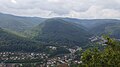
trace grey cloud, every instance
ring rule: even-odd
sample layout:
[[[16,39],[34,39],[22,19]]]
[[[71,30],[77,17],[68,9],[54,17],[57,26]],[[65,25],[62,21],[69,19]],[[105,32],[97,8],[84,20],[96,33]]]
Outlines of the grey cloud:
[[[17,15],[32,16],[46,17],[61,16],[66,16],[70,17],[72,16],[70,15],[76,14],[73,16],[71,17],[83,18],[101,18],[101,16],[104,18],[119,18],[120,16],[118,15],[114,15],[114,17],[109,17],[107,16],[111,16],[112,12],[119,13],[120,13],[120,1],[118,0],[15,0],[17,3],[16,4],[11,2],[11,0],[0,0],[0,12],[8,13]],[[104,14],[104,12],[107,12],[111,14]],[[96,6],[94,9],[93,6]],[[95,11],[98,11],[96,14]],[[100,9],[97,8],[101,7],[100,8]],[[93,14],[88,14],[91,13]]]

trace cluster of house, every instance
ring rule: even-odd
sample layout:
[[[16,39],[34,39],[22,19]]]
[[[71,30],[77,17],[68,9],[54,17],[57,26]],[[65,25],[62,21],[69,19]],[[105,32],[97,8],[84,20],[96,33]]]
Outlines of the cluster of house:
[[[108,42],[105,38],[101,36],[102,37],[96,36],[92,36],[94,37],[89,38],[91,42],[98,43],[99,44],[106,45],[108,45],[104,43]]]
[[[0,67],[20,67],[22,65],[20,64],[10,64],[0,63]]]
[[[5,61],[10,60],[27,60],[28,59],[29,60],[38,59],[42,58],[40,59],[44,59],[44,61],[41,61],[40,64],[36,64],[39,62],[36,62],[32,65],[37,65],[34,67],[57,67],[64,66],[62,67],[66,66],[64,67],[69,67],[70,64],[73,63],[79,64],[82,63],[82,62],[78,60],[74,60],[76,55],[74,55],[75,51],[79,50],[77,49],[70,49],[69,47],[69,51],[72,53],[68,54],[65,54],[50,58],[49,57],[48,58],[49,54],[41,53],[29,53],[15,52],[0,52],[0,58],[1,64],[0,62],[0,67],[20,67],[25,63],[5,63]],[[54,50],[57,48],[55,47],[50,46],[49,48],[53,49]]]
[[[76,55],[75,55],[72,53],[68,54],[62,55],[61,56],[57,56],[53,58],[48,59],[46,63],[47,65],[47,67],[55,67],[63,65],[70,67],[68,66],[72,63],[77,64],[81,64],[83,62],[79,60],[75,60]]]
[[[76,56],[74,53],[79,50],[83,48],[81,48],[78,47],[74,49],[70,48],[66,48],[72,53],[60,55],[55,57],[49,58],[49,54],[41,53],[33,53],[19,52],[0,52],[0,60],[1,64],[0,62],[0,67],[22,67],[24,63],[6,63],[6,61],[13,60],[14,61],[16,61],[23,60],[21,61],[26,60],[43,59],[43,61],[37,62],[32,62],[32,64],[36,67],[62,67],[60,66],[65,67],[63,66],[68,67],[70,67],[68,66],[72,63],[78,64],[83,63],[79,60],[74,60]],[[58,48],[53,46],[49,46],[47,47],[53,50],[55,50]]]
[[[48,55],[44,53],[29,53],[15,52],[0,52],[0,61],[3,62],[7,61],[8,60],[27,60],[40,59],[48,58]]]
[[[120,39],[115,39],[118,41],[120,41]]]
[[[4,64],[0,63],[0,67],[28,67],[28,66],[30,67],[71,67],[67,64],[62,64],[54,66],[43,65],[37,64],[35,65],[34,63],[33,66],[29,66],[29,65],[27,66],[23,66],[22,64]]]
[[[57,48],[58,47],[52,46],[48,46],[49,49],[56,50]]]
[[[73,63],[79,64],[83,62],[77,60],[73,60],[74,58],[74,56],[72,55],[67,54],[69,55],[57,56],[59,57],[49,58],[45,60],[47,61],[43,61],[45,62],[38,64],[36,63],[32,64],[36,67],[70,67],[70,64]],[[24,65],[22,64],[26,64],[25,63],[21,64],[23,63],[0,63],[0,67],[21,67]]]

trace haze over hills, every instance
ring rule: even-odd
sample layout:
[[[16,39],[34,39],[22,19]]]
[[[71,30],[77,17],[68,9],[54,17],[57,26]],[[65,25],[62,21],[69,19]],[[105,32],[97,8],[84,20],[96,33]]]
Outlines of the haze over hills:
[[[11,31],[20,32],[24,32],[22,31],[28,30],[34,27],[35,27],[45,20],[49,19],[48,18],[44,18],[32,17],[25,17],[15,16],[13,15],[0,13],[0,27],[6,29],[7,29]],[[108,26],[109,26],[109,24],[113,23],[114,26],[114,22],[116,27],[118,27],[119,26],[120,20],[114,19],[84,19],[70,18],[63,18],[59,17],[59,18],[71,23],[76,23],[81,26],[85,29],[88,30],[90,30],[90,32],[93,31],[93,33],[99,33],[97,32],[103,33],[97,28],[94,27],[99,27],[97,26],[102,27],[105,29],[102,25],[104,25],[104,24]],[[117,22],[117,26],[116,25]],[[107,30],[109,30],[108,28]],[[119,31],[118,29],[117,31]]]
[[[118,38],[120,38],[120,34],[119,36],[120,30],[120,20],[114,19],[81,19],[71,18],[73,19],[69,18],[65,18],[63,19],[70,22],[74,22],[83,26],[89,31],[89,33],[96,35],[109,34],[113,37]]]
[[[21,46],[21,49],[19,50],[24,50],[23,47],[24,46],[30,46],[35,47],[32,49],[36,49],[38,46],[36,45],[42,44],[43,46],[43,43],[48,45],[59,45],[74,46],[79,46],[81,47],[86,45],[86,43],[90,43],[89,42],[88,38],[92,36],[90,35],[94,36],[104,34],[104,33],[107,34],[110,32],[112,37],[120,38],[120,34],[119,36],[120,30],[120,20],[112,19],[86,19],[88,20],[84,19],[68,18],[43,18],[27,17],[23,17],[15,16],[7,14],[4,14],[0,13],[0,27],[3,29],[0,29],[1,33],[0,34],[1,35],[0,38],[1,39],[0,42],[5,46],[1,46],[1,48],[6,47],[6,45],[8,45],[6,49],[10,46],[12,45],[17,48],[19,46]],[[26,37],[21,37],[21,36],[25,36]],[[28,47],[28,49],[30,48],[32,47]],[[16,33],[12,32],[15,31]],[[17,44],[18,42],[18,46]],[[19,34],[21,35],[18,35]]]
[[[119,38],[118,39],[120,38],[120,33],[119,35],[120,31],[120,21],[116,20],[117,21],[111,21],[107,23],[106,21],[106,23],[102,23],[91,28],[92,33],[96,34],[94,35],[98,35],[109,34],[111,36],[115,38]]]
[[[8,30],[20,32],[33,27],[43,21],[44,21],[44,18],[32,17],[25,17],[15,16],[13,15],[0,13],[0,27],[6,29],[10,29]]]

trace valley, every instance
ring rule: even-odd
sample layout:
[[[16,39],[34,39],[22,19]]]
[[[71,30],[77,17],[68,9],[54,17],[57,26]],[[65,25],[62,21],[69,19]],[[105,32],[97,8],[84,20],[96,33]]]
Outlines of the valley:
[[[4,65],[21,67],[27,65],[42,67],[43,66],[44,67],[48,66],[49,67],[56,67],[56,65],[58,66],[62,64],[65,65],[67,64],[67,66],[73,64],[81,64],[82,62],[80,58],[84,51],[89,48],[93,48],[97,46],[94,44],[99,44],[97,47],[101,48],[99,49],[103,49],[107,46],[106,45],[105,43],[109,41],[102,36],[107,35],[108,35],[112,38],[115,38],[115,40],[119,41],[120,37],[120,20],[114,19],[89,19],[91,20],[86,19],[68,18],[60,18],[62,17],[56,18],[49,18],[29,17],[25,17],[17,16],[6,14],[0,13],[0,63],[1,61],[0,66],[4,66]]]

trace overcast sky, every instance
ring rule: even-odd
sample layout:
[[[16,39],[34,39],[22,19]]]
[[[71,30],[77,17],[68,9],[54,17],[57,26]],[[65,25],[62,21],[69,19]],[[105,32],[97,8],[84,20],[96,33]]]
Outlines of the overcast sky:
[[[68,17],[90,19],[88,18],[99,19],[103,18],[112,19],[117,18],[117,19],[119,18],[120,20],[120,0],[0,0],[0,12],[11,14],[23,16],[28,16],[45,17]]]

